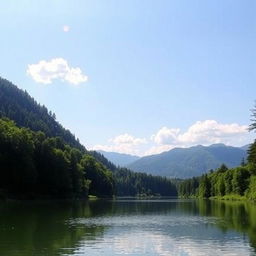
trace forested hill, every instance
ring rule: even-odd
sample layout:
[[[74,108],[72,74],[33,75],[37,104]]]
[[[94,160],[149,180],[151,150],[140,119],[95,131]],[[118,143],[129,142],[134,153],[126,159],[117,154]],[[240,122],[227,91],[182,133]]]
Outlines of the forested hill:
[[[138,171],[142,170],[148,173],[155,175],[159,175],[174,178],[188,178],[200,175],[209,171],[209,170],[218,168],[222,163],[226,164],[230,168],[235,167],[240,165],[242,159],[246,159],[247,155],[247,151],[248,145],[246,148],[242,148],[227,146],[223,144],[214,144],[210,146],[203,146],[199,145],[188,148],[175,148],[169,151],[161,153],[161,154],[143,157],[128,166],[131,170]]]
[[[27,92],[17,88],[17,87],[7,80],[0,78],[0,117],[7,117],[12,120],[20,127],[25,127],[29,128],[34,131],[40,131],[44,132],[46,136],[51,137],[62,137],[66,143],[82,150],[86,150],[84,148],[70,131],[62,127],[62,125],[57,122],[55,114],[50,111],[43,105],[38,104]]]
[[[23,91],[9,81],[0,78],[0,174],[1,178],[0,187],[0,195],[27,195],[31,193],[32,197],[37,197],[38,195],[52,197],[84,197],[87,193],[99,196],[109,196],[116,195],[135,196],[140,194],[147,195],[151,195],[156,194],[173,196],[177,195],[177,191],[171,180],[144,174],[131,172],[130,170],[122,170],[109,161],[101,154],[95,151],[87,151],[86,149],[72,133],[56,121],[56,116],[44,106],[37,103],[27,92]]]
[[[7,117],[12,120],[14,120],[17,126],[29,128],[33,131],[41,131],[48,137],[61,137],[67,144],[91,155],[107,167],[113,171],[116,167],[101,154],[95,151],[88,151],[70,131],[66,129],[57,121],[54,113],[50,111],[43,105],[38,104],[27,92],[20,89],[16,86],[7,80],[0,78],[0,117]]]
[[[114,187],[113,174],[104,166],[98,162],[92,157],[75,148],[71,147],[67,144],[59,137],[47,137],[42,131],[34,132],[27,128],[18,128],[13,121],[3,118],[0,122],[0,195],[9,197],[22,198],[36,198],[40,197],[53,198],[80,198],[87,197],[88,194],[111,197],[114,192]]]

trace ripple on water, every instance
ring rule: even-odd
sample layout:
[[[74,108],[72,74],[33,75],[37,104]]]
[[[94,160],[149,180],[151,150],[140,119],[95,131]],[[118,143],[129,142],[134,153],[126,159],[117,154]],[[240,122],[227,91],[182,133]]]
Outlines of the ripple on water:
[[[83,218],[71,219],[66,223],[71,226],[88,227],[93,227],[102,226],[106,228],[104,234],[96,239],[89,242],[85,240],[79,244],[79,250],[75,252],[75,255],[137,255],[186,256],[206,256],[217,255],[240,256],[252,254],[247,238],[243,238],[235,232],[226,234],[214,227],[218,219],[214,217],[186,216],[141,215],[131,216],[121,216],[104,216],[89,218]]]

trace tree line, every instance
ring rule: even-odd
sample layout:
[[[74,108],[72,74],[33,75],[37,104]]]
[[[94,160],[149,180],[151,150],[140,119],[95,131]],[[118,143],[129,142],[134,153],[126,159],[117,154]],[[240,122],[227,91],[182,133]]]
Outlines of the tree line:
[[[153,195],[158,196],[173,196],[173,197],[177,196],[177,190],[175,184],[172,180],[165,177],[149,175],[149,174],[134,172],[126,168],[119,168],[114,172],[114,176],[116,184],[116,189],[117,195],[122,196],[149,196]]]
[[[55,198],[86,198],[88,194],[95,195],[99,197],[112,197],[113,195],[124,196],[149,195],[177,195],[176,188],[171,181],[166,178],[160,177],[156,177],[142,173],[135,173],[127,169],[116,168],[114,172],[109,170],[92,156],[76,148],[72,147],[64,142],[61,137],[48,137],[42,132],[34,132],[27,128],[21,128],[16,126],[14,122],[4,117],[0,122],[0,191],[2,196],[15,197],[36,198],[40,197]]]
[[[17,196],[67,198],[74,197],[80,198],[85,197],[90,193],[99,196],[112,196],[114,192],[114,185],[112,172],[95,160],[92,156],[85,154],[76,148],[72,147],[67,144],[59,137],[48,138],[43,132],[34,132],[27,128],[18,128],[13,121],[6,119],[0,119],[0,185],[1,193],[10,196]]]

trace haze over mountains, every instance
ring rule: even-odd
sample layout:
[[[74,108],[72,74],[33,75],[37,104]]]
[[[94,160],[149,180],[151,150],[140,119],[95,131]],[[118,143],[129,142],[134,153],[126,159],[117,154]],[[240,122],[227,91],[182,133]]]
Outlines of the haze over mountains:
[[[216,169],[223,163],[230,168],[235,167],[240,165],[243,158],[246,160],[248,145],[240,148],[238,147],[227,146],[223,144],[214,144],[210,146],[203,146],[199,145],[188,148],[175,148],[169,151],[160,154],[142,157],[132,162],[127,164],[122,160],[123,154],[108,152],[102,152],[103,155],[110,160],[117,164],[121,166],[126,166],[132,170],[140,172],[144,172],[155,175],[159,175],[174,178],[189,178],[194,176],[198,176],[212,169]],[[133,160],[134,156],[125,155],[126,159]]]
[[[140,158],[139,156],[132,155],[120,153],[113,152],[109,152],[101,150],[98,150],[99,154],[100,153],[110,161],[115,164],[115,165],[124,167],[134,162]]]

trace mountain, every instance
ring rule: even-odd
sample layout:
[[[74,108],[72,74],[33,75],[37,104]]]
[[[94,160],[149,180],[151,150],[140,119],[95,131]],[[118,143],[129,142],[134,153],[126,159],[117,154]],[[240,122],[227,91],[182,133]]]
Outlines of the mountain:
[[[100,154],[95,151],[88,151],[71,132],[63,127],[56,119],[56,115],[51,111],[50,111],[43,105],[38,104],[27,92],[20,89],[9,81],[0,77],[0,118],[7,117],[11,120],[15,121],[18,127],[25,127],[30,129],[36,132],[41,131],[48,137],[61,137],[65,143],[80,150],[85,153],[92,155],[96,159],[112,171],[116,169],[116,168],[113,164]]]
[[[159,175],[174,178],[189,178],[195,176],[199,176],[204,173],[212,169],[216,169],[223,163],[229,167],[234,167],[240,165],[243,158],[246,159],[247,153],[245,149],[236,147],[227,146],[223,144],[214,144],[210,146],[202,146],[200,145],[188,148],[175,148],[169,151],[160,154],[143,157],[127,166],[132,170],[137,171],[143,171],[155,175]]]
[[[84,146],[82,146],[72,133],[68,130],[64,128],[61,124],[57,122],[55,114],[50,111],[43,105],[38,104],[27,92],[19,89],[9,81],[5,79],[0,78],[0,117],[7,117],[12,120],[20,127],[25,127],[29,128],[34,131],[41,131],[45,133],[48,137],[58,136],[62,137],[68,144],[82,150],[85,150]]]
[[[140,158],[140,157],[133,155],[126,154],[114,152],[109,152],[101,150],[98,150],[99,154],[100,153],[110,161],[116,165],[119,166],[124,167],[134,162]]]

